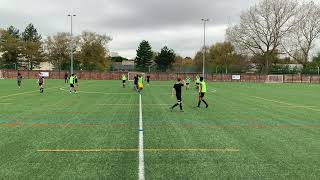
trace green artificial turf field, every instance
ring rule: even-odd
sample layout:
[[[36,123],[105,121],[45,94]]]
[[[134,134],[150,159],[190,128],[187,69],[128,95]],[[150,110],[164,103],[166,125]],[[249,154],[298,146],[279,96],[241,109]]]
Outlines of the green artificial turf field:
[[[184,113],[178,111],[170,112],[169,107],[175,103],[175,99],[170,94],[174,82],[154,82],[149,86],[145,86],[142,96],[142,112],[144,133],[144,174],[146,179],[318,179],[320,175],[320,85],[300,84],[259,84],[237,83],[208,83],[208,92],[206,98],[210,105],[209,109],[197,108],[197,93],[194,89],[183,91]],[[139,158],[139,95],[133,91],[131,86],[123,89],[120,81],[81,81],[79,92],[71,95],[63,81],[51,80],[46,81],[45,94],[40,94],[35,80],[25,80],[21,89],[17,88],[15,80],[0,80],[0,179],[139,179],[138,170],[141,165]]]

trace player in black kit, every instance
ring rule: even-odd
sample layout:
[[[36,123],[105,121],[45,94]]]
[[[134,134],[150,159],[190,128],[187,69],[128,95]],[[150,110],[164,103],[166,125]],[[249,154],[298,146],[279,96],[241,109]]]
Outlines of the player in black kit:
[[[177,102],[176,104],[171,107],[171,111],[176,107],[180,105],[180,111],[183,112],[182,101],[182,87],[186,86],[185,85],[184,79],[183,81],[181,78],[178,78],[178,82],[177,82],[174,84],[172,92],[172,96],[174,96],[174,92],[176,94]]]

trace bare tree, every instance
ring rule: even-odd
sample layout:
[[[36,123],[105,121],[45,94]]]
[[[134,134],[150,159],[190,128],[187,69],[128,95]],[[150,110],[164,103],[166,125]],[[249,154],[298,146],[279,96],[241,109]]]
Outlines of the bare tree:
[[[240,20],[240,24],[235,26],[228,29],[226,33],[227,40],[234,44],[238,53],[245,54],[257,55],[261,55],[265,58],[264,69],[268,74],[272,56],[279,51],[277,50],[281,45],[281,41],[288,33],[292,32],[294,25],[295,15],[297,15],[299,3],[295,0],[261,0],[258,4],[252,7],[247,11],[242,13]]]
[[[292,58],[305,66],[308,61],[310,57],[310,53],[314,47],[314,43],[320,36],[320,6],[312,1],[307,3],[303,3],[300,7],[296,17],[295,26],[289,34],[283,39],[282,44],[282,49]]]

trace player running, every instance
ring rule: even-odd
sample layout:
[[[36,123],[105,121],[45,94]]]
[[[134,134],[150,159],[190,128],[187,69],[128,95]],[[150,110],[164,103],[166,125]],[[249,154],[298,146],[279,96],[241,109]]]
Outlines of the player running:
[[[74,74],[72,74],[69,79],[70,89],[70,93],[74,92],[75,93],[76,93],[75,84],[75,78]]]
[[[197,74],[195,82],[196,84],[196,89],[198,90],[200,86],[200,78]]]
[[[127,78],[125,74],[122,74],[122,80],[123,88],[125,88],[126,84]]]
[[[187,75],[185,79],[186,85],[186,90],[189,90],[191,81],[191,78],[188,76]]]
[[[44,86],[45,80],[43,76],[39,76],[38,78],[38,82],[37,80],[40,89],[40,93],[44,93]],[[39,74],[41,74],[40,72]]]
[[[21,74],[22,73],[18,73],[17,78],[17,83],[19,88],[21,88],[21,83],[23,78]]]
[[[208,104],[207,103],[204,99],[205,93],[207,92],[207,88],[206,83],[203,78],[204,77],[200,77],[200,84],[199,95],[199,99],[198,106],[196,107],[200,108],[201,101],[205,103],[206,107],[207,108],[208,108]]]
[[[180,78],[178,78],[178,81],[174,84],[172,92],[172,96],[174,96],[174,92],[176,94],[177,102],[176,104],[171,107],[171,111],[173,111],[174,108],[180,105],[180,111],[183,112],[185,111],[183,111],[182,100],[182,87],[185,86],[185,82]]]

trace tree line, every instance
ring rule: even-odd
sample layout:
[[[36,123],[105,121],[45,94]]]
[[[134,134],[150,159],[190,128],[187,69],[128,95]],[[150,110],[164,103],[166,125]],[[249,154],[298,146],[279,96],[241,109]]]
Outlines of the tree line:
[[[298,63],[303,65],[303,70],[306,71],[311,66],[316,64],[316,58],[311,57],[317,40],[319,40],[320,34],[320,6],[313,1],[305,2],[307,1],[287,0],[261,0],[259,3],[251,7],[246,11],[241,14],[239,23],[227,29],[226,34],[227,41],[233,44],[235,48],[235,52],[242,55],[249,56],[251,62],[257,65],[260,72],[268,73],[276,68],[278,63]]]
[[[68,33],[58,33],[55,35],[44,38],[38,33],[38,31],[33,24],[29,24],[22,33],[18,28],[11,26],[6,29],[0,29],[0,68],[11,69],[17,69],[32,70],[39,67],[41,62],[50,62],[55,70],[70,70],[70,56],[72,51],[75,57],[74,65],[76,70],[99,70],[103,71],[108,69],[111,63],[111,59],[109,56],[108,44],[112,39],[108,36],[99,34],[92,32],[84,32],[80,35],[73,37]]]
[[[206,56],[205,67],[207,72],[218,73],[245,73],[250,71],[254,71],[258,73],[271,73],[275,74],[292,73],[306,73],[310,74],[317,73],[320,62],[320,53],[314,57],[312,57],[316,51],[315,47],[320,37],[320,5],[312,1],[306,1],[302,2],[295,0],[260,0],[258,3],[252,6],[247,10],[242,12],[239,23],[229,27],[225,32],[226,36],[225,42],[218,42],[206,47],[202,47],[193,58],[189,57],[182,57],[175,53],[174,49],[165,46],[158,52],[154,51],[151,45],[148,41],[144,40],[138,46],[135,59],[134,58],[136,71],[159,71],[163,72],[172,71],[179,71],[200,72],[202,69],[202,62],[204,51]],[[71,50],[75,57],[75,70],[98,70],[103,71],[110,70],[110,64],[113,62],[121,62],[128,59],[121,57],[109,57],[108,43],[112,40],[109,36],[99,34],[92,32],[85,32],[71,39],[70,33],[58,33],[43,39],[34,26],[30,23],[21,34],[17,28],[10,26],[9,28],[0,30],[0,68],[34,69],[39,66],[40,62],[49,62],[54,65],[54,69],[64,70],[68,70],[70,66],[70,58]],[[289,67],[289,64],[302,64],[302,69]]]

